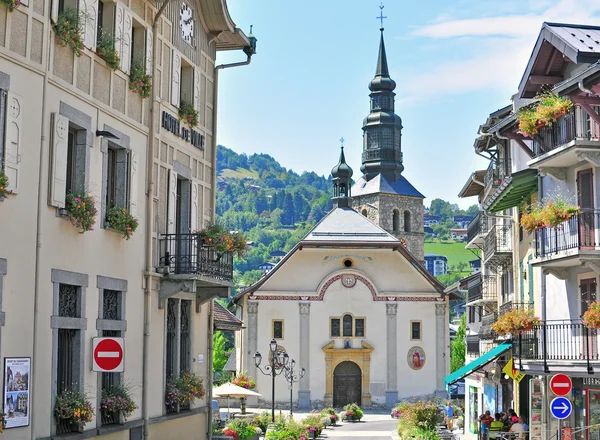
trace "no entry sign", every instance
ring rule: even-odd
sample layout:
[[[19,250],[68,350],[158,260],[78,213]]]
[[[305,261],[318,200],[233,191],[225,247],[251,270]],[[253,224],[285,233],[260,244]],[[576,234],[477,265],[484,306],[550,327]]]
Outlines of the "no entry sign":
[[[93,371],[102,372],[124,372],[124,339],[122,338],[102,337],[104,338],[93,338]]]
[[[560,396],[566,396],[571,392],[572,388],[572,382],[569,376],[561,373],[553,376],[550,381],[550,386],[551,390],[555,395]]]

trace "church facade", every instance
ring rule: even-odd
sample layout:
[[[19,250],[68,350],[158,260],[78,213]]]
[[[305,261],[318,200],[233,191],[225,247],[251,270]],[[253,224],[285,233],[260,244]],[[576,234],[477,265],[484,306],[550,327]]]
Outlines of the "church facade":
[[[347,165],[342,147],[339,163],[332,170],[334,190],[332,210],[265,276],[233,299],[245,326],[236,338],[237,369],[256,381],[262,402],[271,402],[271,377],[261,374],[252,357],[260,351],[267,363],[270,341],[276,341],[278,351],[285,352],[298,368],[306,368],[306,375],[294,386],[292,398],[299,407],[340,406],[354,402],[364,406],[393,406],[399,399],[442,391],[449,366],[448,308],[442,285],[423,268],[423,223],[422,196],[401,174],[403,168],[400,147],[401,120],[393,112],[394,84],[388,74],[382,33],[376,78],[371,83],[372,110],[363,129],[366,139],[361,178],[352,186],[352,169]],[[275,400],[278,406],[289,407],[290,392],[285,377],[277,376]],[[374,110],[376,97],[382,108]],[[385,133],[393,133],[391,145]]]

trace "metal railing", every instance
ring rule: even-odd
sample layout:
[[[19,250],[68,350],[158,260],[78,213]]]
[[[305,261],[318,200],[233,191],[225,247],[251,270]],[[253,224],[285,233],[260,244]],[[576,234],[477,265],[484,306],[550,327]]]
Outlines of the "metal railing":
[[[490,218],[481,211],[469,224],[467,227],[467,242],[471,242],[475,237],[486,234],[489,230],[490,226]]]
[[[588,372],[593,372],[590,362],[600,360],[600,351],[598,335],[598,330],[590,329],[578,320],[571,321],[547,321],[521,333],[513,338],[513,355],[520,360],[534,360],[543,361],[546,365],[546,361],[586,361]]]
[[[517,309],[529,310],[533,310],[534,306],[534,304],[529,302],[517,302],[509,301],[499,306],[499,315],[502,315],[512,310]]]
[[[469,286],[467,292],[467,302],[470,302],[482,299],[482,282],[481,277],[480,277],[476,284]]]
[[[599,244],[596,236],[598,226],[600,223],[600,211],[594,210],[590,210],[582,212],[563,222],[555,228],[551,227],[547,227],[538,229],[535,234],[536,248],[536,257],[545,257],[572,249],[593,249]]]
[[[495,312],[483,316],[479,333],[480,339],[484,339],[488,340],[496,338],[496,333],[492,330],[491,325],[497,321],[498,316],[499,315]]]
[[[490,231],[484,241],[484,260],[486,261],[490,258],[499,253],[508,254],[512,253],[512,225],[495,225],[490,228]]]
[[[497,288],[497,277],[492,275],[485,275],[482,279],[482,297],[484,300],[497,301],[498,297]]]
[[[484,195],[489,194],[491,190],[496,188],[499,184],[499,180],[500,178],[498,169],[493,161],[489,164],[484,177]]]
[[[559,118],[551,125],[541,127],[533,138],[532,147],[534,157],[538,157],[549,152],[574,140],[600,140],[600,128],[589,116],[583,109],[578,106],[573,106],[567,113]],[[597,107],[593,108],[598,111]]]
[[[219,253],[214,248],[205,245],[198,234],[164,234],[160,240],[160,256],[159,265],[168,268],[168,272],[174,274],[195,274],[208,276],[216,279],[230,282],[233,281],[233,254],[230,252]]]

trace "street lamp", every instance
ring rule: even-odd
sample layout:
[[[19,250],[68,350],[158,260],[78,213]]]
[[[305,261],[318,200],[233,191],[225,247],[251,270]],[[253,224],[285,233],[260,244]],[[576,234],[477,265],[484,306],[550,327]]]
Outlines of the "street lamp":
[[[275,418],[275,377],[284,372],[289,360],[288,354],[282,350],[277,350],[277,342],[273,338],[269,345],[269,364],[264,366],[264,370],[260,366],[262,359],[261,353],[257,352],[254,356],[255,366],[260,370],[262,374],[269,376],[270,375],[272,379],[272,402],[271,407],[272,411],[272,421],[274,424]]]
[[[290,415],[294,414],[293,413],[293,383],[298,381],[304,377],[306,371],[304,367],[301,368],[299,373],[297,375],[294,371],[295,365],[295,360],[292,359],[288,366],[285,369],[284,375],[286,379],[290,384]]]

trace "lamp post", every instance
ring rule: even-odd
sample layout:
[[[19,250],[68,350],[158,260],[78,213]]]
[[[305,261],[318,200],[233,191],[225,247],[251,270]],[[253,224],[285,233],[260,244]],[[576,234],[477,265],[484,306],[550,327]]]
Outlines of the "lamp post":
[[[294,371],[295,365],[295,360],[292,359],[288,366],[285,369],[284,374],[286,379],[290,384],[290,415],[294,414],[293,413],[293,383],[298,381],[304,377],[306,371],[304,367],[302,367],[297,375]]]
[[[271,376],[272,380],[272,402],[271,407],[272,417],[272,421],[274,424],[275,414],[275,377],[284,372],[289,360],[288,354],[281,350],[277,350],[277,342],[273,338],[269,345],[269,364],[264,366],[264,369],[260,367],[262,357],[260,353],[258,352],[254,355],[255,365],[264,375]]]

